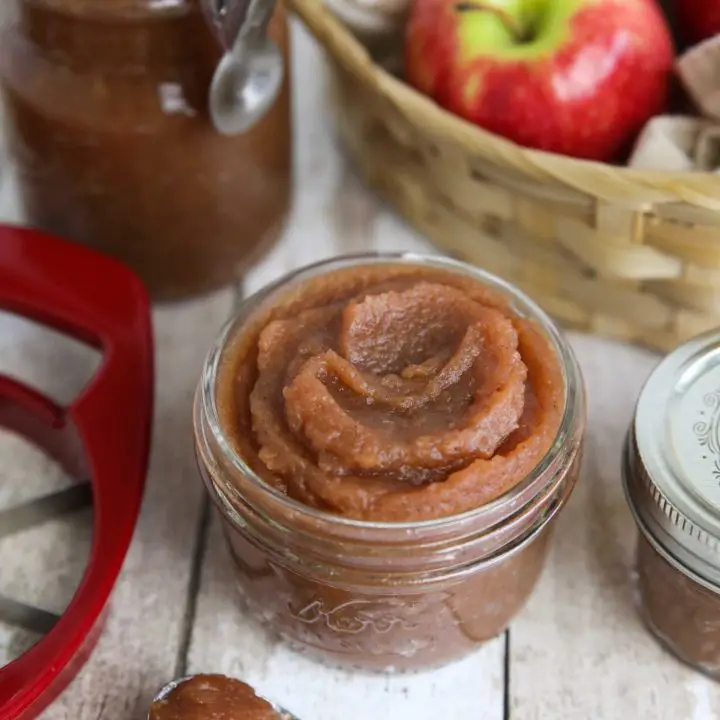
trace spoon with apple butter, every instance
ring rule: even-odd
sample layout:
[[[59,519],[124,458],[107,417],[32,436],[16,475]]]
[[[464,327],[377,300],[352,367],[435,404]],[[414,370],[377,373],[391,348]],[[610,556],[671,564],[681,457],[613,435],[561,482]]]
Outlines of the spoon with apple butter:
[[[217,674],[198,674],[170,682],[156,696],[149,710],[148,720],[300,720],[296,716],[268,700],[256,694],[253,688],[240,680]]]

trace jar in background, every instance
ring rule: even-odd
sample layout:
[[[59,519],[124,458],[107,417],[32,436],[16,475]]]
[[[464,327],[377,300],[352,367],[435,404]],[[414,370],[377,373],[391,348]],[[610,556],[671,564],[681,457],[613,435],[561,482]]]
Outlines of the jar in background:
[[[553,526],[577,479],[585,421],[584,392],[579,367],[569,345],[539,308],[513,287],[477,269],[451,260],[413,255],[379,255],[329,261],[296,272],[244,302],[208,356],[196,396],[194,413],[196,448],[201,475],[221,513],[244,603],[253,615],[293,645],[329,663],[380,671],[420,669],[439,665],[462,656],[502,631],[528,598],[540,574],[548,552]],[[284,339],[317,321],[320,334],[297,345],[301,360],[320,352],[323,342],[332,348],[337,319],[323,320],[327,308],[332,316],[341,291],[357,298],[398,298],[409,281],[436,286],[439,277],[490,294],[536,333],[557,374],[545,373],[534,359],[533,378],[560,378],[553,410],[558,421],[547,434],[547,445],[532,445],[537,438],[502,445],[516,473],[526,456],[512,448],[541,448],[526,472],[513,477],[512,486],[483,504],[449,516],[418,520],[409,506],[392,520],[370,520],[342,515],[313,500],[301,500],[305,459],[313,455],[301,450],[296,458],[298,487],[280,489],[266,473],[281,453],[271,445],[280,432],[291,445],[298,437],[288,399],[284,414],[293,430],[279,429],[274,419],[252,421],[245,403],[276,403],[263,384],[286,359],[265,345],[254,346],[266,321],[278,320],[267,339]],[[364,359],[340,342],[357,367],[376,367],[384,347],[393,353],[401,343],[382,343],[375,336]],[[374,401],[357,405],[347,392],[352,384],[336,388],[323,374],[338,402],[354,408],[371,429],[379,426],[366,413]],[[454,324],[458,316],[442,316],[438,325],[427,315],[436,305],[422,305],[420,321],[426,330],[403,337],[412,347],[417,335]],[[337,472],[338,487],[359,488],[359,495],[383,480],[376,475],[357,480]],[[452,420],[427,416],[445,439],[455,426]],[[461,377],[453,375],[456,385],[440,398],[437,413],[455,400]],[[415,321],[400,313],[369,313],[373,318],[398,319],[400,327]],[[300,376],[303,366],[292,363],[279,372],[290,381]],[[451,500],[464,501],[462,486],[452,474]],[[528,412],[542,418],[545,406],[533,395]],[[312,286],[317,295],[310,311],[300,309]],[[253,428],[271,436],[259,452]],[[412,378],[429,364],[427,359],[416,357]],[[352,512],[362,513],[369,504],[351,499]],[[381,375],[368,370],[363,377],[372,384]],[[397,375],[386,375],[387,387],[397,387]],[[442,511],[442,501],[421,511]],[[355,336],[362,343],[369,337],[361,329]],[[431,487],[446,492],[436,477]],[[246,351],[253,361],[237,360]],[[409,304],[411,316],[421,304]],[[402,498],[415,498],[415,487]],[[465,303],[454,293],[452,302]],[[316,408],[318,419],[327,414]],[[335,475],[326,489],[334,488]]]
[[[720,334],[713,332],[694,339],[675,350],[657,366],[642,389],[626,442],[623,464],[623,480],[627,499],[639,530],[634,578],[640,615],[657,640],[682,661],[716,679],[720,679]]]
[[[291,130],[287,22],[282,7],[277,9],[268,32],[282,50],[286,61],[285,85],[271,111],[244,135],[225,137],[216,132],[208,116],[208,90],[222,50],[208,26],[198,0],[14,0],[14,12],[6,17],[0,38],[0,72],[9,136],[9,150],[17,166],[20,196],[27,223],[44,230],[94,247],[124,260],[140,274],[155,300],[173,300],[205,292],[232,282],[280,236],[289,210],[291,191]]]

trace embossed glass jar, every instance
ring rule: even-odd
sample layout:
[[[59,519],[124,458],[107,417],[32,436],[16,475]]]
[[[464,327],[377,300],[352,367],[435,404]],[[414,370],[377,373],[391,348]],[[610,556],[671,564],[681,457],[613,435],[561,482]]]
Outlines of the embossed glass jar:
[[[245,607],[272,631],[324,662],[379,671],[398,671],[436,666],[460,657],[503,630],[527,600],[541,572],[549,547],[553,525],[577,481],[585,421],[584,389],[577,361],[565,339],[536,305],[510,285],[475,268],[450,260],[411,255],[383,255],[330,261],[298,271],[244,302],[209,354],[196,395],[194,415],[196,448],[200,471],[210,495],[220,511]],[[483,506],[454,516],[414,522],[374,522],[350,519],[303,505],[266,484],[234,449],[221,419],[227,411],[218,388],[229,352],[252,318],[307,281],[338,270],[385,264],[441,269],[472,278],[504,297],[517,314],[533,321],[559,361],[564,383],[564,406],[556,439],[540,462],[510,490]]]
[[[623,479],[627,498],[639,530],[634,578],[639,613],[650,631],[663,646],[684,662],[715,679],[720,679],[720,334],[714,331],[691,340],[666,357],[652,373],[641,392],[626,443],[623,464]]]

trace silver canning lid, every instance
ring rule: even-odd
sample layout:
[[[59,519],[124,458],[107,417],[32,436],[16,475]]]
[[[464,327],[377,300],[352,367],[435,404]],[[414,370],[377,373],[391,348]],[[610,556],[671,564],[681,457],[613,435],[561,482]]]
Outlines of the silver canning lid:
[[[627,442],[624,461],[624,481],[629,502],[643,530],[688,574],[696,576],[715,589],[720,588],[720,331],[714,331],[689,341],[664,358],[650,376],[640,394]]]

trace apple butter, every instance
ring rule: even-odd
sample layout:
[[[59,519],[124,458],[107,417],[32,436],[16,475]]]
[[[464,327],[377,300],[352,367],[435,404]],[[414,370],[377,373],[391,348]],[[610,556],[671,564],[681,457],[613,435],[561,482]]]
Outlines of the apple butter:
[[[635,579],[641,617],[654,635],[680,659],[716,679],[720,679],[720,594],[717,590],[698,580],[678,571],[674,564],[645,537],[641,536],[638,541],[636,560],[637,566]]]
[[[284,637],[335,662],[385,670],[424,667],[451,660],[503,630],[533,589],[547,552],[552,520],[564,503],[576,481],[584,419],[584,396],[577,363],[566,342],[536,306],[502,281],[453,261],[412,256],[376,256],[325,263],[301,272],[248,301],[210,356],[196,402],[197,446],[201,472],[225,515],[228,538],[247,605]]]
[[[679,659],[716,680],[720,680],[720,481],[720,365],[717,361],[720,333],[714,331],[692,340],[676,349],[657,366],[641,391],[626,442],[623,466],[623,480],[628,501],[639,529],[634,580],[640,617],[659,642]]]
[[[9,151],[17,168],[21,201],[28,224],[117,256],[137,271],[156,300],[180,299],[230,283],[280,236],[289,208],[291,189],[291,153],[289,67],[281,94],[270,112],[246,134],[227,138],[215,131],[208,114],[208,88],[222,52],[196,0],[15,0],[15,10],[0,34],[0,82],[4,94]],[[288,31],[282,6],[278,8],[268,31],[288,59]]]
[[[154,701],[150,709],[148,720],[282,720],[280,716],[269,702],[258,696],[250,686],[238,680],[217,674],[202,674],[193,676],[178,683],[170,691]]]

